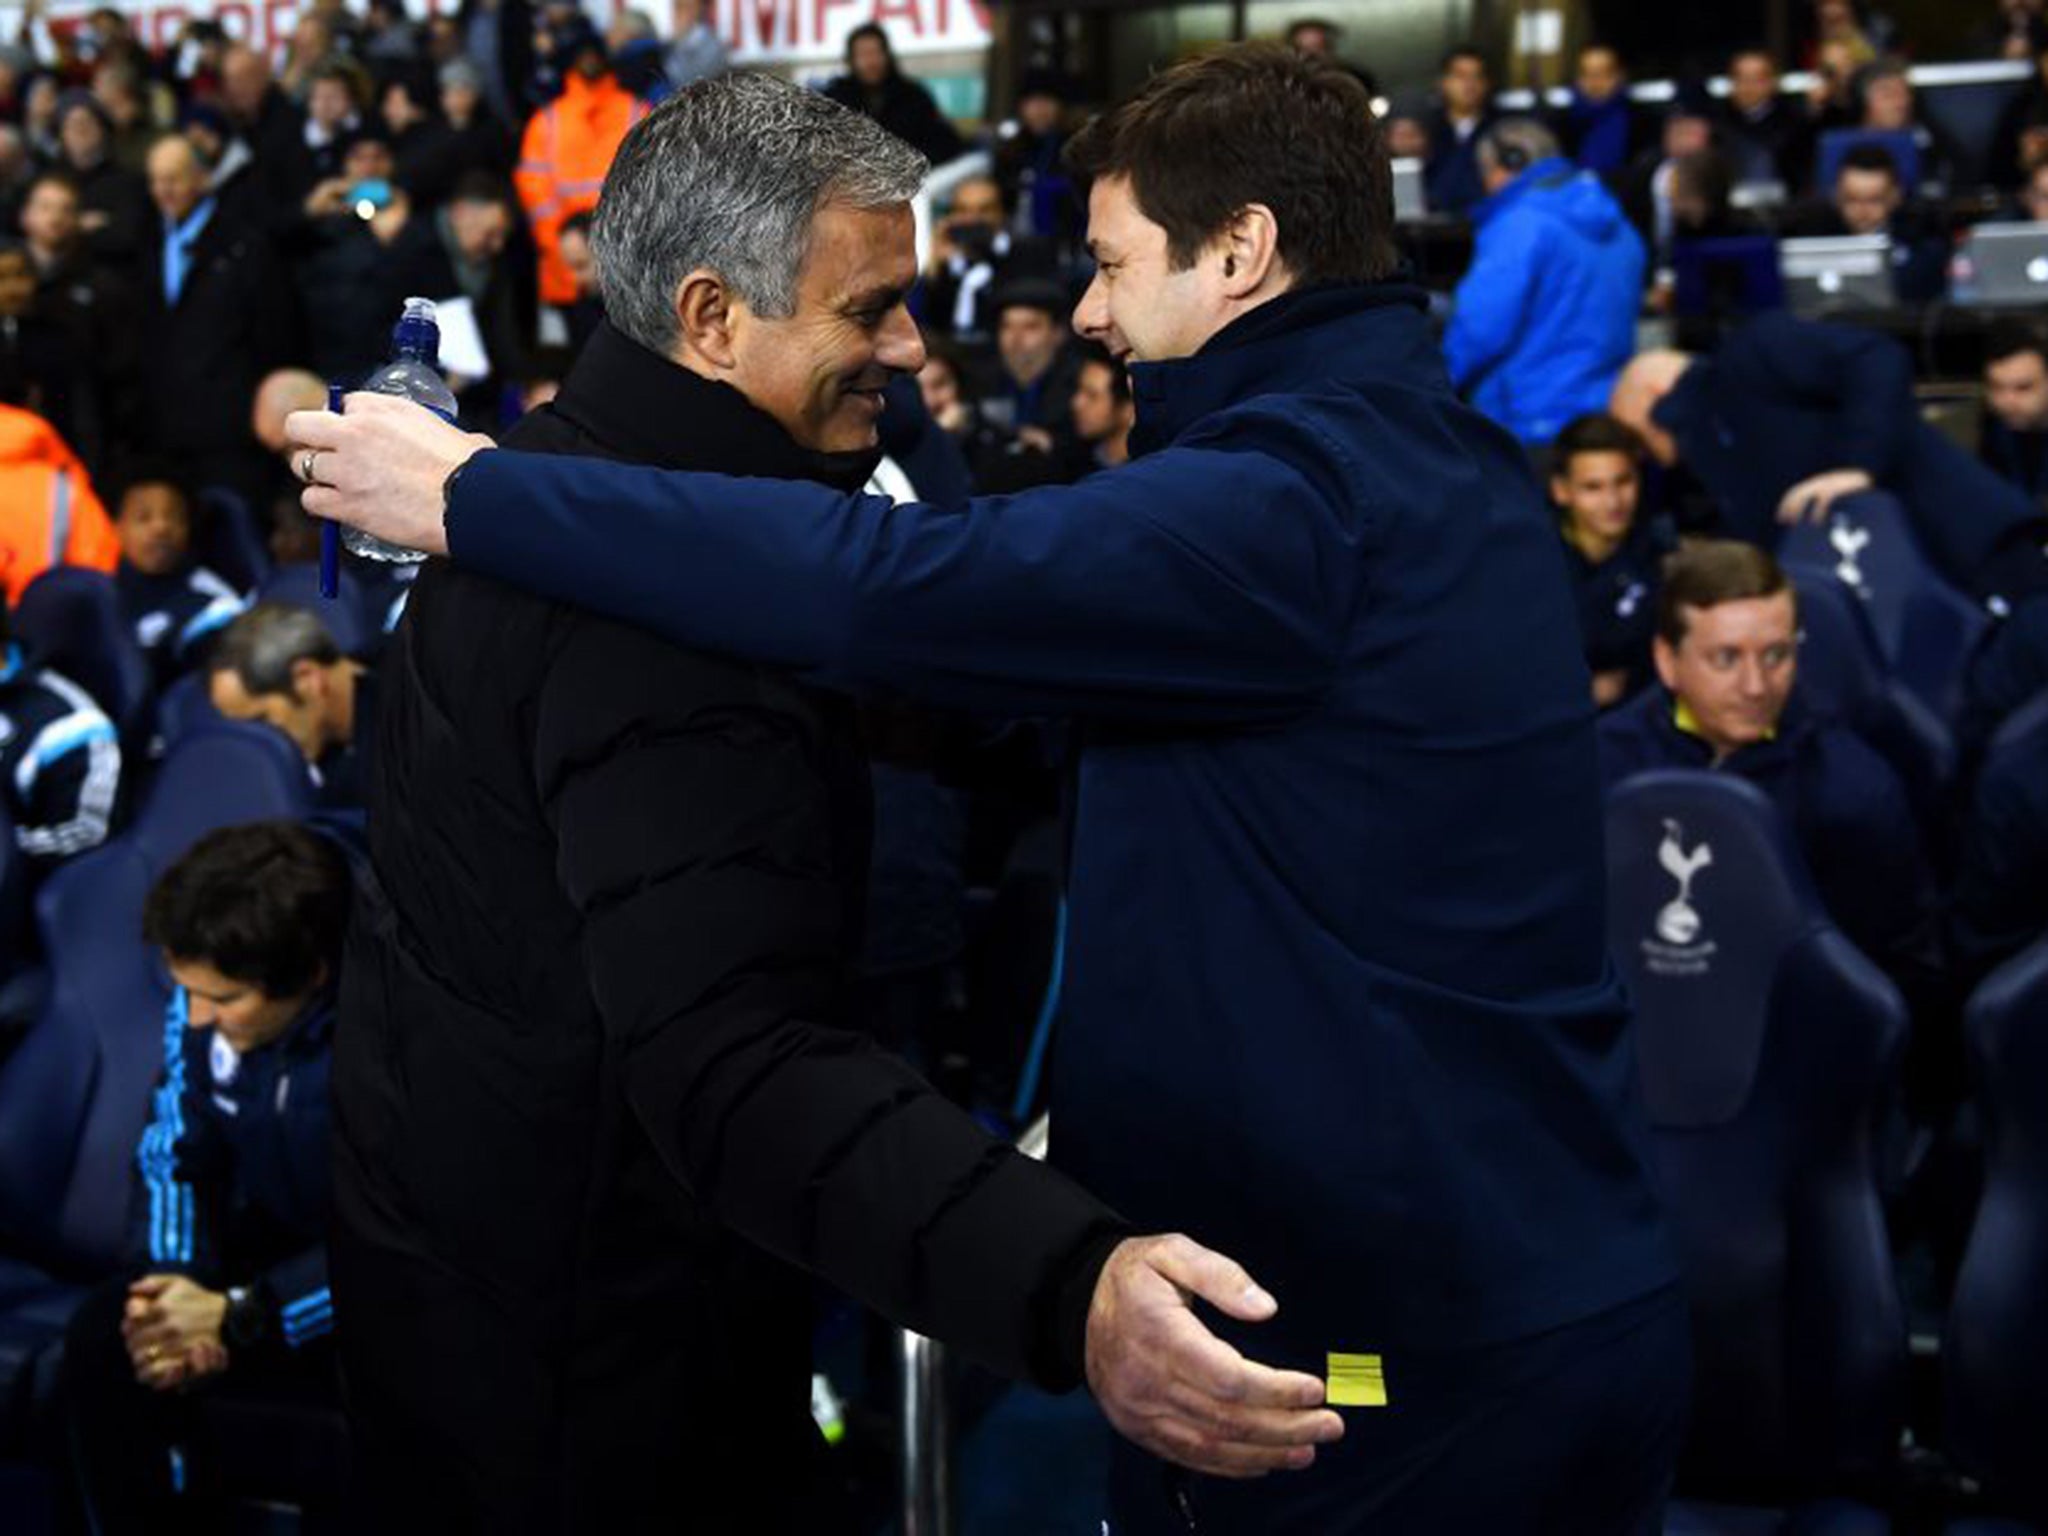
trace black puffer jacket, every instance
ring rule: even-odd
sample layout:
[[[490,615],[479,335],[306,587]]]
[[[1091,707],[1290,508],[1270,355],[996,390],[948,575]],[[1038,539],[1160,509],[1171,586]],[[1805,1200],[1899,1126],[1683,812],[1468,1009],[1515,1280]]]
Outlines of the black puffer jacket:
[[[866,861],[868,783],[850,705],[766,668],[695,653],[445,565],[423,573],[388,660],[370,822],[377,882],[351,940],[337,1062],[337,1318],[368,1475],[410,1530],[669,1530],[684,1510],[694,1531],[818,1529],[795,1496],[809,1445],[807,1294],[787,1260],[1008,1373],[1072,1385],[1088,1296],[1120,1223],[1071,1184],[993,1143],[904,1066],[843,1029]],[[737,472],[823,477],[822,467],[737,394],[664,362],[605,327],[554,402],[512,434],[521,447]]]

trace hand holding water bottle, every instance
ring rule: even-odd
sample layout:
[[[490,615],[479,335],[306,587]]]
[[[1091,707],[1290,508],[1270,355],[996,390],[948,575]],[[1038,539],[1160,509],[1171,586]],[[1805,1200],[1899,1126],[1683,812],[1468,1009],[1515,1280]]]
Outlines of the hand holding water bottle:
[[[364,381],[360,390],[410,400],[452,423],[458,410],[455,396],[438,370],[439,330],[432,301],[409,297],[393,333],[391,361]],[[348,528],[341,534],[346,547],[358,557],[393,563],[415,562],[425,558],[425,553],[387,542]]]

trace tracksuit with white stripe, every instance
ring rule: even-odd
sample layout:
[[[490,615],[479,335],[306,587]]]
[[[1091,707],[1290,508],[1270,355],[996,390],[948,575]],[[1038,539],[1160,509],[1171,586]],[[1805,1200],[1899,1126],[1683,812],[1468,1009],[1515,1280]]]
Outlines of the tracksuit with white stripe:
[[[98,846],[108,835],[120,787],[122,757],[115,727],[86,691],[57,672],[35,666],[18,644],[9,644],[0,657],[0,795],[13,822],[16,843],[35,867],[44,868]]]

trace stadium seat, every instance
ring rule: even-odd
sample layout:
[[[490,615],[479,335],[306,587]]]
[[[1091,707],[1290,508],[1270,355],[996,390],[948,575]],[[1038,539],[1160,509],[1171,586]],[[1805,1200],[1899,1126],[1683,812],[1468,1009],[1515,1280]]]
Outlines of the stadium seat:
[[[1957,1469],[1977,1480],[1996,1509],[2048,1524],[2048,1304],[2048,1058],[2048,937],[1987,977],[1970,1000],[1965,1026],[1984,1144],[1984,1190],[1958,1276],[1943,1343],[1946,1448]]]
[[[1877,1186],[1876,1122],[1893,1093],[1908,1025],[1899,993],[1828,921],[1768,799],[1733,776],[1662,770],[1627,780],[1609,796],[1607,818],[1611,944],[1638,1004],[1637,1051],[1656,1161],[1678,1238],[1693,1317],[1696,1360],[1692,1424],[1680,1471],[1680,1494],[1729,1504],[1789,1509],[1787,1530],[1806,1529],[1806,1502],[1868,1492],[1888,1479],[1902,1421],[1906,1332]],[[1716,1529],[1749,1529],[1729,1515]]]
[[[222,486],[203,489],[199,497],[202,511],[192,553],[199,564],[213,571],[238,592],[246,594],[258,588],[269,576],[273,566],[255,515],[241,495]]]
[[[259,587],[256,594],[258,602],[277,602],[306,609],[318,615],[341,649],[350,656],[365,658],[373,655],[383,640],[380,627],[369,619],[368,606],[361,584],[345,569],[339,573],[338,596],[330,600],[320,595],[317,566],[293,564],[277,567]]]
[[[1964,666],[1990,621],[1977,605],[1950,586],[1928,561],[1899,501],[1875,491],[1841,500],[1823,524],[1803,522],[1787,530],[1778,552],[1783,562],[1824,570],[1862,601],[1887,664],[1893,674],[1945,722],[1953,722],[1960,706]]]
[[[36,660],[75,682],[96,701],[116,726],[125,754],[140,761],[152,722],[152,678],[149,664],[124,619],[111,577],[79,567],[57,566],[37,577],[26,589],[12,616],[13,633],[30,649]]]
[[[194,673],[182,677],[165,690],[157,705],[157,736],[166,751],[172,750],[187,734],[224,719],[212,704],[207,677]]]
[[[83,1285],[115,1266],[125,1245],[134,1153],[162,1056],[167,979],[140,934],[142,904],[156,877],[206,831],[247,820],[304,816],[311,806],[309,785],[298,753],[283,736],[266,728],[224,722],[191,736],[169,758],[129,831],[50,876],[35,904],[54,984],[49,1006],[0,1070],[0,1314],[0,1412],[27,1414],[46,1385],[48,1353]],[[19,1437],[22,1424],[0,1417],[0,1447]]]

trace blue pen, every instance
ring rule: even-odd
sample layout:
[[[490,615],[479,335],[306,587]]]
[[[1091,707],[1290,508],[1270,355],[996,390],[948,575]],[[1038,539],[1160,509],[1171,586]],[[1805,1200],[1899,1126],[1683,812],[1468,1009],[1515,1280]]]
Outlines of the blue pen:
[[[338,525],[331,521],[322,523],[321,534],[319,588],[321,596],[326,599],[337,599],[340,561],[340,535]],[[339,414],[343,409],[343,390],[340,385],[330,383],[328,387],[328,410]]]

